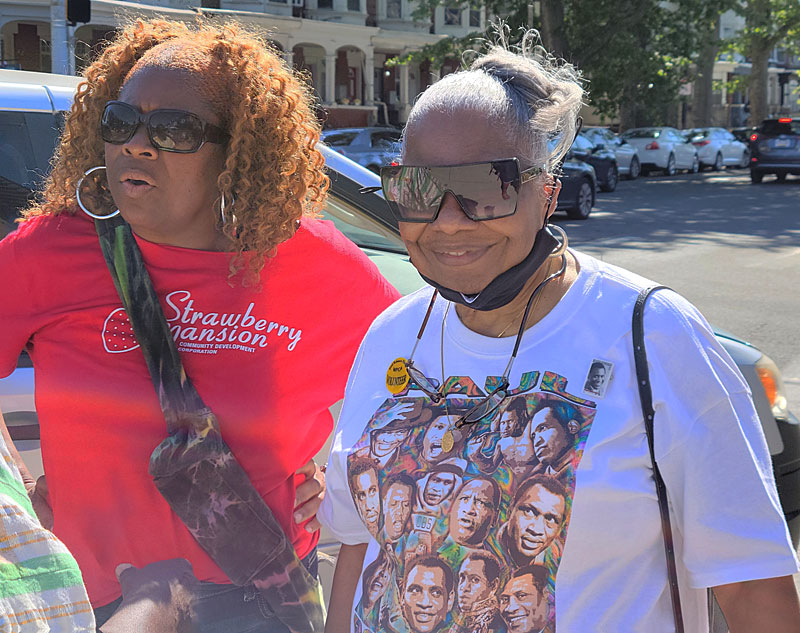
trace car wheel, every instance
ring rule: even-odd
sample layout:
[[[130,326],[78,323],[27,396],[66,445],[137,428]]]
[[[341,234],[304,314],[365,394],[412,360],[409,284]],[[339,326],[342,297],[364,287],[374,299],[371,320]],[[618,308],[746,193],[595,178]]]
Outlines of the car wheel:
[[[602,191],[611,192],[615,190],[619,179],[618,174],[618,170],[616,165],[611,165],[607,170],[606,174],[605,183],[601,187]]]
[[[692,167],[691,167],[690,171],[693,175],[694,174],[698,173],[700,170],[699,160],[697,156],[695,155],[693,159]]]
[[[740,162],[739,167],[744,169],[748,167],[750,162],[750,153],[748,149],[745,149],[742,154],[742,158]]]
[[[594,201],[594,195],[591,183],[588,179],[583,179],[578,187],[573,207],[566,212],[570,219],[575,219],[584,220],[588,218],[591,212]]]
[[[716,155],[715,160],[712,166],[712,171],[719,171],[722,169],[723,165],[723,160],[722,156],[720,152],[719,151]]]
[[[786,180],[787,174],[784,172],[780,172],[776,173],[777,182],[783,182]]]
[[[751,182],[754,184],[758,184],[762,182],[763,178],[763,173],[751,170]]]
[[[676,164],[676,160],[674,154],[670,154],[668,158],[667,164],[664,170],[664,174],[668,176],[674,176],[677,171]]]
[[[634,180],[638,178],[641,172],[641,167],[638,159],[635,155],[631,161],[629,170],[629,174],[628,176],[630,180]]]

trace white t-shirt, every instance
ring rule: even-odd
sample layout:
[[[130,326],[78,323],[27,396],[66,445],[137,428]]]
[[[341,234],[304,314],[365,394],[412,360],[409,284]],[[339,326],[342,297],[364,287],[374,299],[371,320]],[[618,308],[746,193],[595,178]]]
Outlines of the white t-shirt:
[[[636,383],[631,334],[632,304],[648,280],[576,252],[581,272],[559,303],[546,317],[525,332],[510,378],[512,392],[491,423],[487,419],[463,428],[464,438],[445,453],[442,439],[456,417],[495,386],[510,357],[515,337],[488,338],[465,328],[452,307],[445,316],[447,301],[439,297],[412,362],[429,378],[445,379],[447,400],[436,404],[414,386],[394,396],[387,388],[387,369],[396,357],[408,357],[432,294],[428,287],[398,301],[376,320],[363,342],[351,373],[327,468],[327,493],[318,517],[345,544],[370,543],[353,605],[353,630],[406,633],[456,631],[668,632],[674,629],[658,505]],[[788,575],[799,569],[775,491],[769,454],[746,382],[697,309],[671,291],[657,291],[645,310],[646,345],[654,395],[656,457],[668,489],[686,631],[707,631],[706,588],[739,581]]]

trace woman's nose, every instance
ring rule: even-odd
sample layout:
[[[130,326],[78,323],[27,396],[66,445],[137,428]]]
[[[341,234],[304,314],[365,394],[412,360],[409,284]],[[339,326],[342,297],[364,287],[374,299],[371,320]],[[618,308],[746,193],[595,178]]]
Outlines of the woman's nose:
[[[123,152],[128,155],[135,156],[139,156],[147,158],[155,158],[158,152],[151,143],[148,135],[146,125],[140,124],[131,138],[123,144]]]
[[[434,223],[440,230],[449,231],[461,230],[473,227],[475,222],[468,217],[454,194],[448,191],[444,195],[441,203],[438,215]]]

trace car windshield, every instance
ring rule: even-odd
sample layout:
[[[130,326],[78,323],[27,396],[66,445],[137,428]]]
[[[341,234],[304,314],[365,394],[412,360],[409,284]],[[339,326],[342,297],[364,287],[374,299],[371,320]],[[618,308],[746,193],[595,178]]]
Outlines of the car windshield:
[[[368,208],[371,204],[386,204],[378,194],[363,194],[364,207],[360,208],[348,202],[331,191],[327,199],[322,215],[324,219],[331,220],[341,232],[360,247],[400,253],[406,253],[405,247],[401,239],[391,230],[382,226],[371,218]]]
[[[768,135],[800,135],[800,120],[785,121],[775,120],[765,120],[762,124],[759,130],[760,133]]]
[[[356,132],[349,132],[347,133],[340,133],[324,134],[323,139],[326,144],[332,147],[340,147],[349,145],[354,140],[358,133]]]
[[[686,138],[691,142],[703,140],[710,136],[710,130],[690,130],[685,133]]]
[[[654,128],[637,128],[626,131],[622,135],[623,138],[657,138],[661,135],[661,130]]]

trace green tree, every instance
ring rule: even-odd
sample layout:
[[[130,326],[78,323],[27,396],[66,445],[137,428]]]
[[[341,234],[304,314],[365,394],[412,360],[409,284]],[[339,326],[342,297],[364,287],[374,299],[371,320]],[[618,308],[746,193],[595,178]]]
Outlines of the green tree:
[[[666,3],[655,0],[540,0],[536,12],[532,11],[533,0],[486,0],[487,13],[504,19],[514,34],[520,27],[529,26],[540,29],[544,46],[552,53],[577,65],[589,80],[589,102],[602,115],[609,118],[620,117],[623,129],[637,125],[675,123],[677,119],[678,94],[681,83],[693,79],[694,67],[692,63],[702,46],[709,39],[714,20],[736,0],[676,0]],[[474,34],[462,40],[448,39],[413,55],[419,61],[424,58],[430,59],[436,68],[446,56],[457,56],[466,48],[481,48],[480,37],[487,34]],[[434,8],[445,0],[420,0],[418,16],[429,16]],[[706,56],[717,55],[713,49]],[[710,92],[710,71],[708,81]]]
[[[746,26],[739,36],[741,51],[751,60],[751,73],[749,77],[750,121],[757,124],[767,116],[768,72],[770,54],[777,45],[786,42],[794,43],[795,47],[800,39],[800,2],[796,0],[746,0],[738,6],[737,11],[745,17]]]

